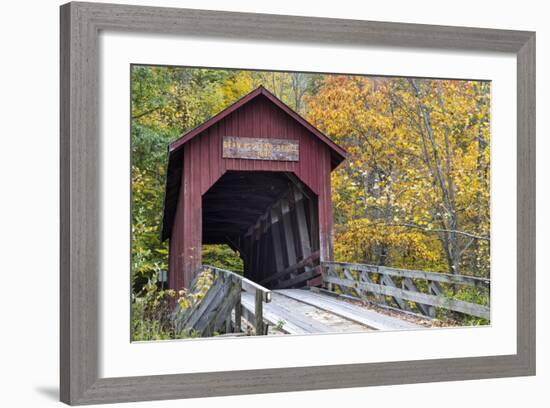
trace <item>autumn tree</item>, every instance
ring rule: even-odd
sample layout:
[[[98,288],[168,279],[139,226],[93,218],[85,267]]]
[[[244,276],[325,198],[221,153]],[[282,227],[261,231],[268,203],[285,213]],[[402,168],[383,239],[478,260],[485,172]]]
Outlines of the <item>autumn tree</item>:
[[[339,76],[326,76],[317,94],[309,99],[308,119],[347,149],[351,157],[333,176],[336,229],[336,253],[341,259],[409,267],[420,267],[438,270],[445,265],[450,272],[458,274],[466,263],[470,273],[488,274],[489,210],[489,84],[471,81],[430,80]]]

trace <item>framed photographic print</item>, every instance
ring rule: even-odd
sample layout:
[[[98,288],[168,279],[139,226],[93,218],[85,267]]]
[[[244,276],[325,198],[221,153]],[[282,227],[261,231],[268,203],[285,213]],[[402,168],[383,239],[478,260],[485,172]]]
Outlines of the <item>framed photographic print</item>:
[[[71,2],[61,7],[61,397],[68,405],[274,392],[529,375],[535,373],[535,186],[535,34],[527,32]]]

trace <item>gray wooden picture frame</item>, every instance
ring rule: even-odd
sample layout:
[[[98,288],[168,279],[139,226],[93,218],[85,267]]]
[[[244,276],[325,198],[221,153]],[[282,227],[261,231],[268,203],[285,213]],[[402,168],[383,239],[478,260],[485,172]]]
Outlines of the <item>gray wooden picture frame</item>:
[[[60,309],[60,400],[69,404],[105,403],[353,387],[533,375],[535,371],[535,33],[531,32],[287,16],[89,3],[69,3],[61,7],[61,50],[60,124],[61,140],[60,183],[61,250]],[[517,355],[307,367],[117,378],[98,378],[98,283],[100,259],[99,199],[100,195],[99,174],[100,151],[98,130],[99,74],[98,35],[101,30],[276,41],[362,46],[369,45],[514,53],[517,57]]]

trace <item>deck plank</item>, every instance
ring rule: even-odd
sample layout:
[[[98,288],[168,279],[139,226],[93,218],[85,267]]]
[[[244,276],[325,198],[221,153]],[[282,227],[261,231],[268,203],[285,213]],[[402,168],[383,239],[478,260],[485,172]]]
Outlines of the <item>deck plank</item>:
[[[250,316],[250,318],[254,319],[254,299],[252,295],[245,293],[241,293],[241,304],[243,308],[247,311],[242,317]],[[266,307],[267,305],[264,305],[263,316],[264,320],[268,322],[270,326],[276,326],[281,319],[281,315],[277,312],[276,308],[270,307]],[[290,334],[308,334],[309,332],[305,329],[295,324],[291,321],[285,323],[281,330],[285,333]]]
[[[393,317],[384,315],[378,312],[343,301],[335,299],[327,295],[316,293],[303,289],[283,289],[274,291],[274,294],[285,296],[316,307],[376,330],[395,330],[416,329],[424,327],[419,325]]]
[[[271,302],[264,305],[264,318],[271,326],[277,326],[279,322],[283,322],[281,331],[291,334],[311,334],[366,331],[370,329],[353,321],[341,317],[314,306],[286,296],[273,292],[273,297]],[[247,294],[243,292],[241,300],[243,308],[247,309],[247,314],[253,315],[253,298]]]
[[[284,323],[281,328],[281,331],[288,334],[307,334],[316,333],[315,329],[297,317],[290,314],[288,310],[286,310],[278,305],[276,301],[272,301],[271,303],[264,305],[264,320],[268,322],[270,326],[274,327],[279,325],[282,320]],[[242,293],[241,301],[242,305],[247,311],[247,315],[254,317],[254,301],[253,297],[246,293]]]

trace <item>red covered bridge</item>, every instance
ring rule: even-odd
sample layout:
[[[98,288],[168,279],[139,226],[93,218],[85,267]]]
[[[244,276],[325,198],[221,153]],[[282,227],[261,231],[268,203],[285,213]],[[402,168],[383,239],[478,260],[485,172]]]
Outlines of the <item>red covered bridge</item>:
[[[226,109],[170,144],[162,234],[163,240],[170,238],[169,271],[169,287],[176,289],[188,286],[201,263],[201,244],[226,244],[240,253],[243,260],[245,277],[269,287],[289,287],[315,283],[319,262],[332,260],[332,212],[330,174],[345,158],[346,152],[263,87],[259,87]]]
[[[202,269],[217,276],[203,300],[185,312],[180,324],[202,335],[210,335],[215,332],[241,332],[242,317],[253,326],[256,334],[267,334],[268,325],[286,333],[311,333],[415,328],[419,325],[402,318],[409,315],[434,317],[436,307],[489,319],[488,307],[444,297],[440,285],[469,285],[488,290],[490,282],[480,278],[391,268],[380,266],[332,262],[333,248],[333,227],[330,173],[346,158],[346,152],[263,87],[259,87],[206,122],[170,144],[161,239],[170,239],[168,284],[171,289],[189,288],[193,293],[196,274]],[[244,278],[231,272],[201,265],[201,244],[227,244],[239,253],[244,262]],[[344,301],[349,298],[378,305],[374,310]],[[400,317],[380,313],[381,309],[404,312]]]

